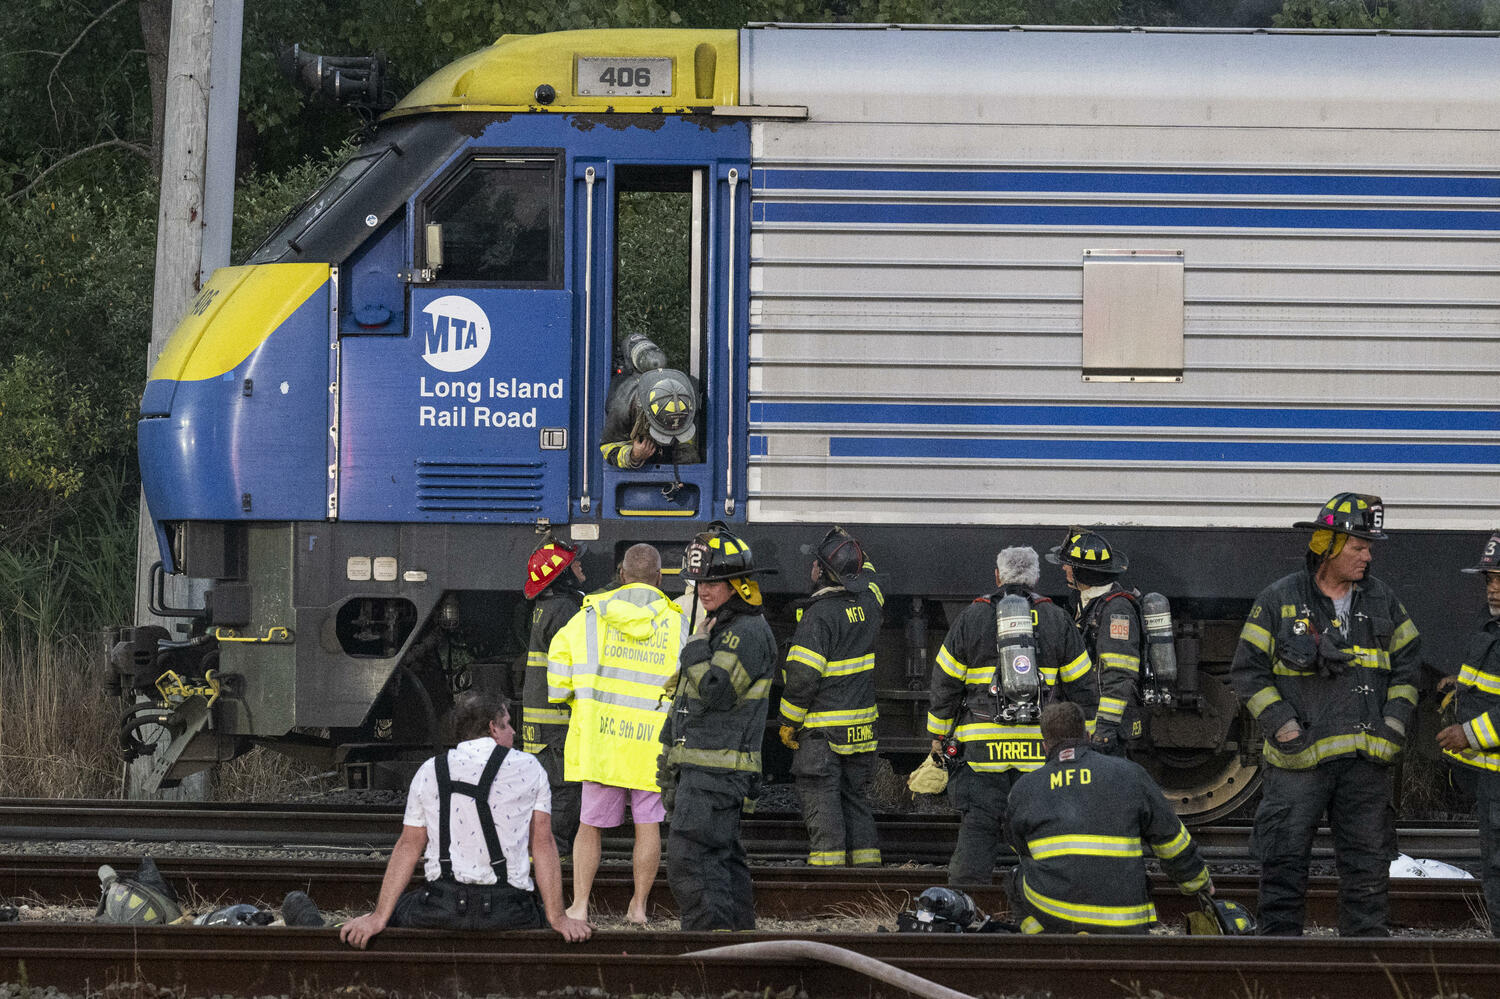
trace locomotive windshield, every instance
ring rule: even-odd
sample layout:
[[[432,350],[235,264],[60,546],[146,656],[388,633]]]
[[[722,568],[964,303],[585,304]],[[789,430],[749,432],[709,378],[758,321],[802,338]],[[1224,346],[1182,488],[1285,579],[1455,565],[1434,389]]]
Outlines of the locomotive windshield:
[[[273,262],[280,258],[288,246],[295,247],[301,237],[392,148],[388,146],[377,151],[356,156],[344,164],[342,168],[294,211],[257,249],[248,262],[253,264]]]

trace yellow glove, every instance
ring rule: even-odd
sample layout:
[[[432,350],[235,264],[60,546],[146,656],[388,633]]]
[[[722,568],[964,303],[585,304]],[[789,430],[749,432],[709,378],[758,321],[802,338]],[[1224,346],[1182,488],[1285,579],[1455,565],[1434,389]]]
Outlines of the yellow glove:
[[[782,725],[779,730],[779,736],[782,743],[789,749],[796,750],[800,748],[799,742],[794,739],[795,729],[789,725]]]

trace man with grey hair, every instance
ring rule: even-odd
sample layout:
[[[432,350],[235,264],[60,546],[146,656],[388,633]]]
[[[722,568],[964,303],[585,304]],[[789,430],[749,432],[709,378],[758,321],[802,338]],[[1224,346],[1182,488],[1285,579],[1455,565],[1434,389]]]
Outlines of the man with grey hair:
[[[656,775],[660,727],[670,706],[662,696],[666,682],[675,674],[685,635],[686,618],[680,606],[660,591],[661,557],[650,544],[636,544],[625,552],[620,571],[622,586],[585,597],[582,607],[554,637],[547,654],[549,701],[573,706],[564,751],[565,779],[582,782],[580,824],[573,851],[574,897],[567,914],[576,919],[587,919],[590,890],[600,861],[602,830],[622,824],[628,799],[635,835],[633,856],[634,894],[625,914],[631,923],[648,921],[647,899],[660,865],[660,827],[665,812]]]
[[[948,782],[950,800],[961,817],[958,842],[949,866],[949,885],[989,885],[1002,842],[1007,798],[1018,776],[1040,767],[1045,760],[1038,721],[1043,704],[1058,700],[1076,703],[1092,718],[1098,702],[1097,683],[1081,637],[1066,611],[1034,591],[1040,575],[1038,554],[1030,547],[1009,547],[999,552],[996,562],[996,591],[978,598],[960,613],[945,637],[932,672],[927,726],[935,753],[941,753],[943,741],[956,737],[962,760]],[[1029,682],[1031,693],[1022,697],[1016,693]],[[1003,670],[1026,682],[1010,683]],[[1006,621],[1003,655],[1001,621]]]

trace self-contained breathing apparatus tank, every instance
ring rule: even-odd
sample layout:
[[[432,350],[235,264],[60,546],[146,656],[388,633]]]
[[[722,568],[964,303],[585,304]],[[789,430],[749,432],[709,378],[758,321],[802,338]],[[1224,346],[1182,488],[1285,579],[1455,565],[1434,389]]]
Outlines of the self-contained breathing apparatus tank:
[[[997,643],[997,659],[996,674],[990,685],[990,692],[995,697],[997,706],[996,717],[1006,722],[1028,724],[1036,722],[1040,715],[1042,684],[1037,665],[1030,603],[1024,595],[1009,593],[995,604]]]
[[[1143,658],[1151,682],[1143,686],[1142,697],[1146,704],[1169,706],[1175,702],[1175,688],[1178,676],[1171,608],[1168,599],[1160,593],[1152,592],[1143,596],[1140,601],[1146,641],[1146,654]]]

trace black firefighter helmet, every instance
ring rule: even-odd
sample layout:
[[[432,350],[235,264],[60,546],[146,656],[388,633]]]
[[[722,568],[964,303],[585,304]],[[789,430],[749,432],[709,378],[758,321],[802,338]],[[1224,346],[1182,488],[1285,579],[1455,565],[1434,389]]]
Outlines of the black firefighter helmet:
[[[728,581],[737,595],[751,606],[758,606],[763,602],[760,590],[753,576],[775,574],[776,569],[756,568],[749,543],[732,534],[723,521],[713,521],[708,530],[697,534],[686,550],[681,578],[695,582]]]
[[[1075,527],[1069,529],[1063,543],[1050,549],[1045,557],[1050,564],[1068,565],[1107,575],[1116,575],[1125,571],[1128,566],[1128,561],[1124,553],[1112,547],[1104,537],[1096,531]]]
[[[843,582],[845,578],[858,574],[866,562],[866,556],[860,541],[840,526],[833,526],[818,545],[802,545],[801,550],[804,555],[812,555],[828,577],[834,582]]]
[[[1500,572],[1500,531],[1496,531],[1489,537],[1482,550],[1478,560],[1473,566],[1461,568],[1462,572],[1470,574]]]
[[[1371,540],[1384,540],[1388,537],[1383,531],[1383,504],[1379,496],[1343,492],[1332,497],[1322,508],[1313,521],[1297,521],[1292,526],[1297,529],[1309,529],[1316,532],[1325,531]]]

